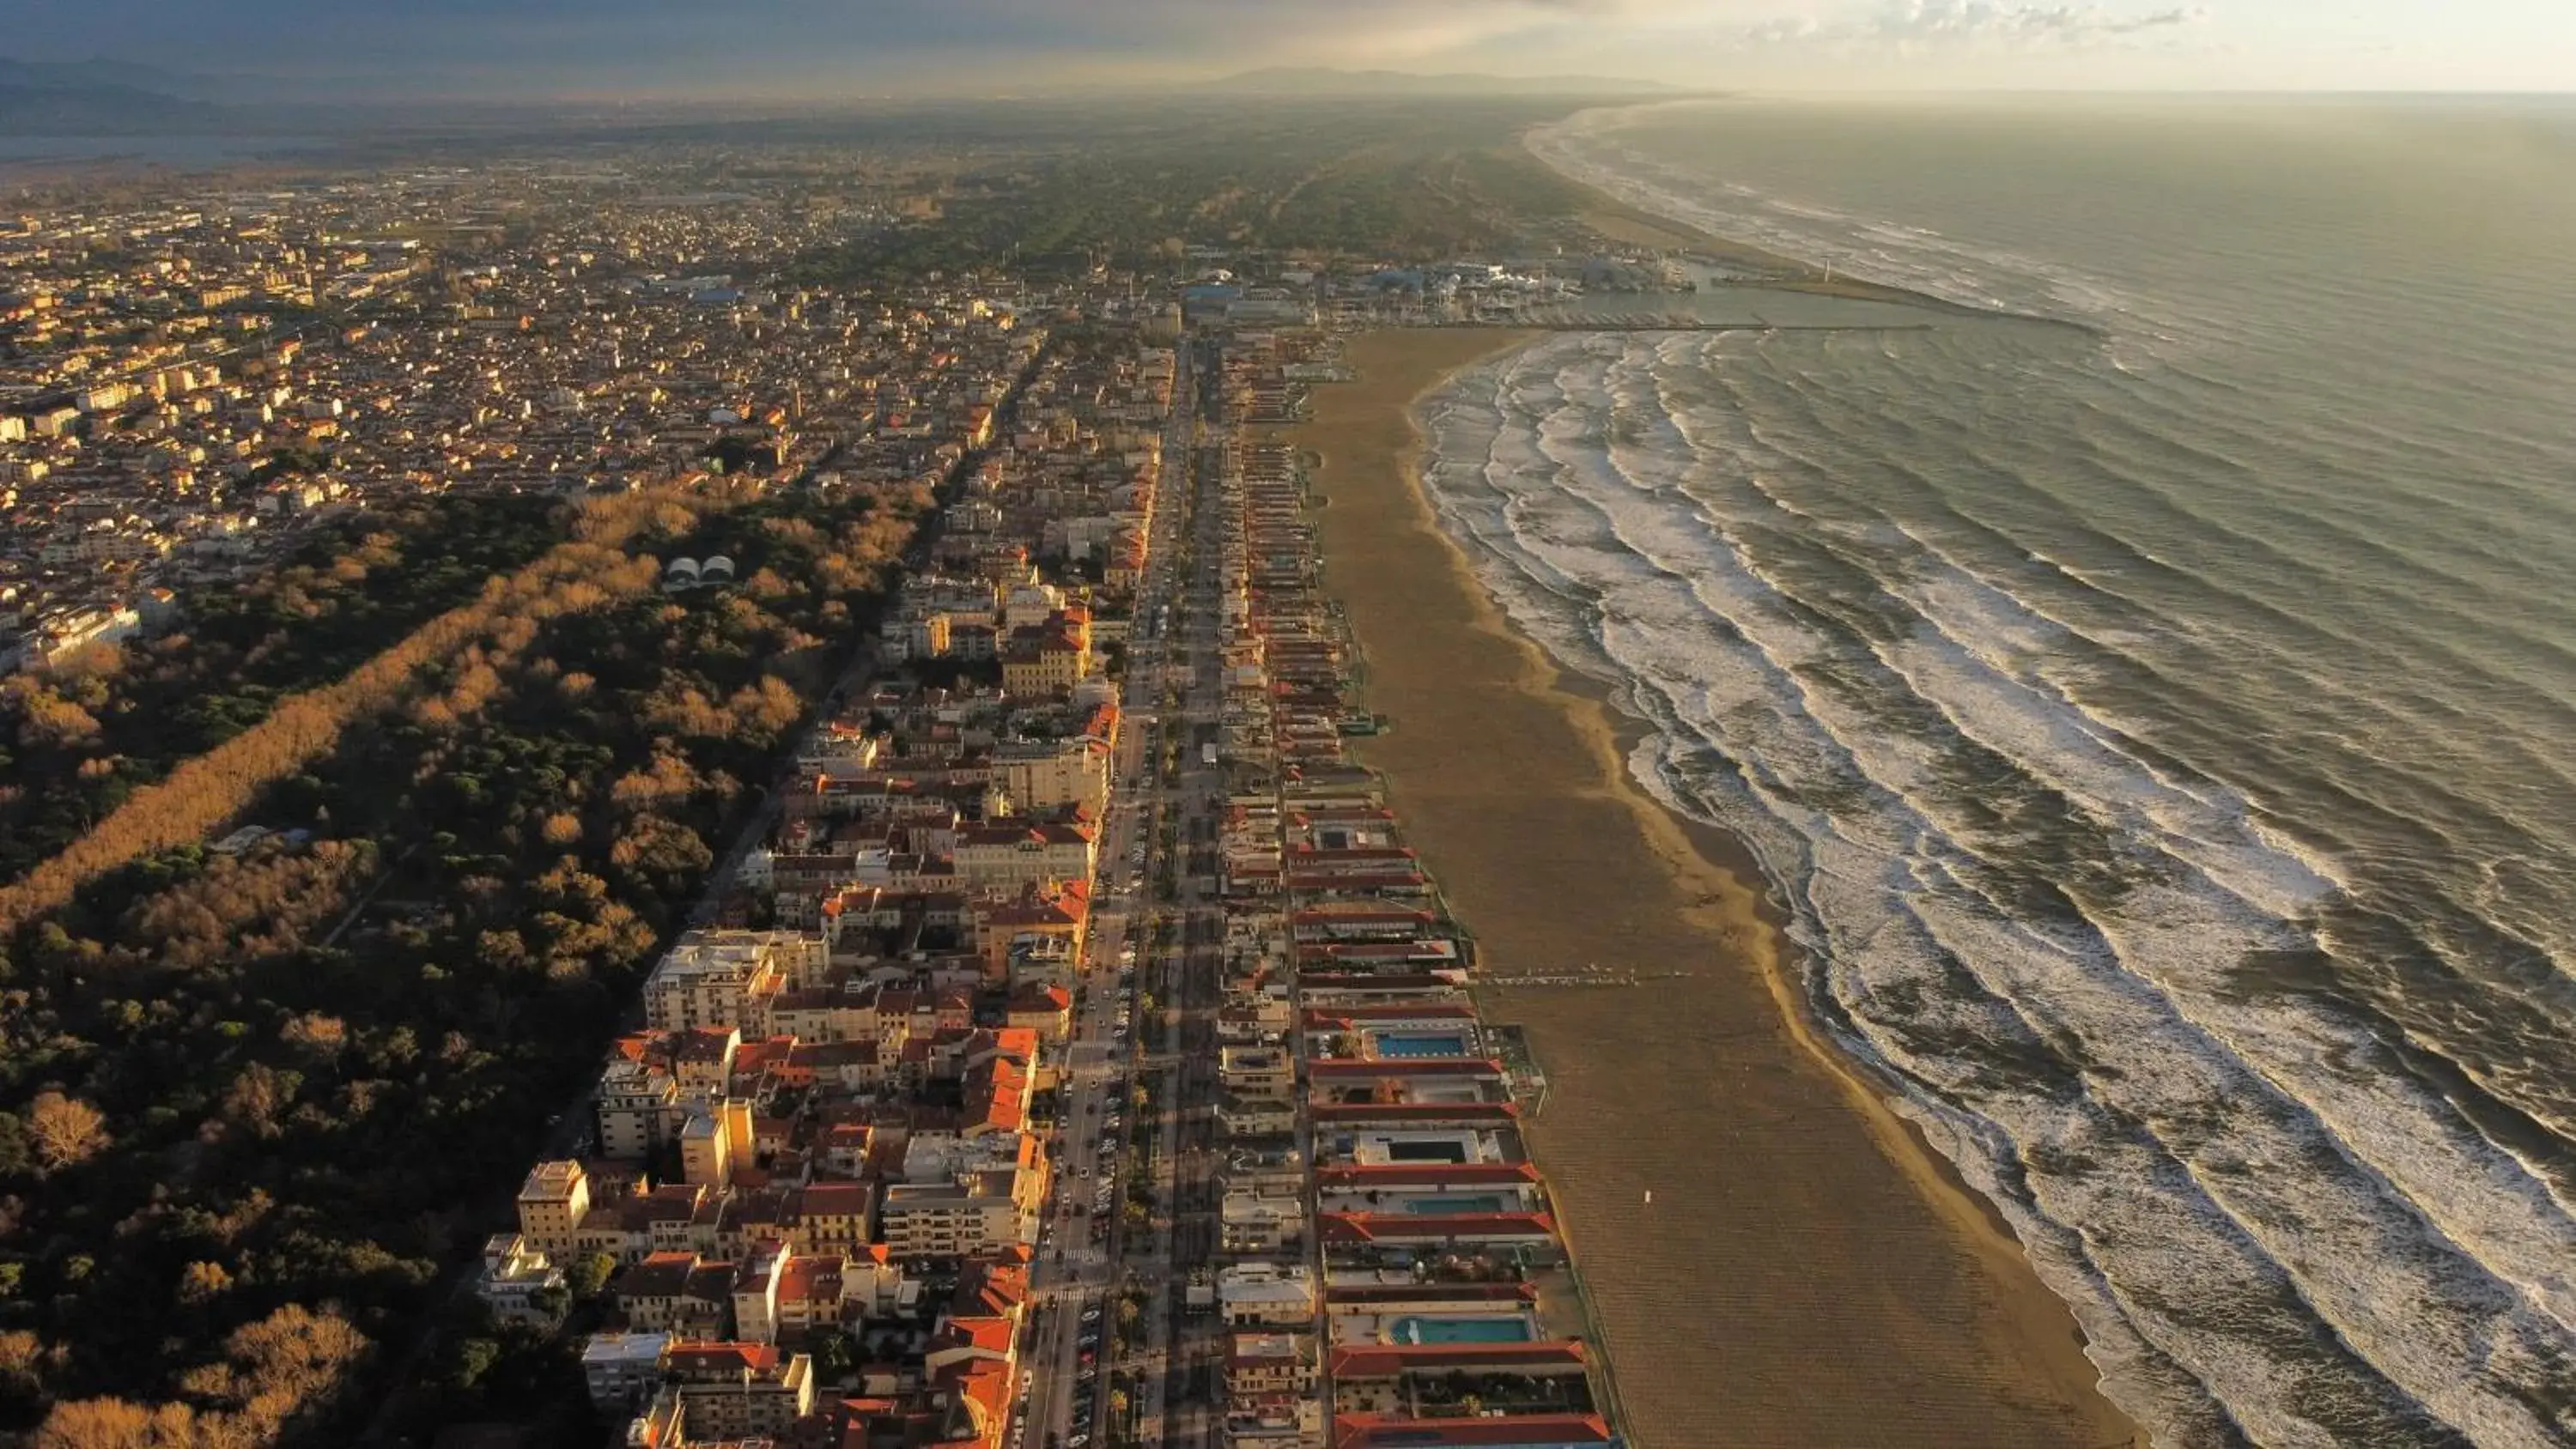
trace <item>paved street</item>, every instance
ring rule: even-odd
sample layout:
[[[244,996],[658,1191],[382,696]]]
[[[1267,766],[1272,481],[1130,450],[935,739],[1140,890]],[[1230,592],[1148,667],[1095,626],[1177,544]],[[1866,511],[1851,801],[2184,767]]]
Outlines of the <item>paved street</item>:
[[[1171,1281],[1179,1285],[1212,1268],[1220,1237],[1214,1115],[1216,1040],[1225,923],[1216,871],[1216,849],[1227,792],[1226,767],[1208,763],[1205,747],[1220,742],[1224,717],[1223,622],[1219,594],[1224,543],[1237,524],[1220,492],[1219,443],[1203,431],[1201,451],[1192,464],[1202,492],[1194,518],[1194,568],[1179,612],[1179,639],[1189,658],[1179,783],[1181,863],[1179,949],[1172,960],[1173,988],[1165,997],[1177,1016],[1173,1114]],[[1193,1449],[1216,1442],[1222,1426],[1217,1404],[1222,1345],[1212,1317],[1192,1316],[1177,1294],[1158,1305],[1159,1321],[1171,1347],[1164,1375],[1170,1398],[1159,1429],[1162,1443]]]
[[[1212,965],[1184,973],[1177,959],[1153,947],[1153,922],[1168,917],[1184,940],[1204,932],[1197,908],[1203,884],[1162,842],[1167,824],[1184,843],[1208,831],[1207,772],[1198,765],[1188,720],[1222,708],[1213,653],[1215,622],[1196,602],[1204,592],[1180,576],[1186,539],[1192,563],[1211,568],[1214,554],[1201,501],[1208,482],[1196,464],[1198,374],[1185,349],[1164,447],[1174,485],[1158,505],[1148,578],[1135,610],[1114,789],[1102,841],[1088,966],[1063,1064],[1055,1193],[1046,1207],[1033,1279],[1033,1313],[1022,1355],[1027,1371],[1013,1445],[1074,1449],[1100,1441],[1117,1390],[1131,1385],[1140,1443],[1160,1438],[1166,1409],[1166,1363],[1177,1302],[1172,1234],[1173,1164],[1193,1140],[1173,1103],[1176,1055],[1168,1048],[1141,1054],[1140,993],[1161,1004],[1181,1000],[1195,979],[1213,985]],[[1156,1209],[1140,1223],[1124,1212],[1133,1165],[1124,1141],[1140,1127],[1134,1093],[1148,1086],[1156,1105],[1149,1182]],[[1166,724],[1165,668],[1185,658],[1194,660],[1186,709],[1168,737],[1188,765],[1172,789],[1160,783]],[[1148,1304],[1135,1320],[1138,1348],[1125,1362],[1115,1362],[1122,1290],[1131,1283],[1148,1291]],[[1167,872],[1181,881],[1178,901],[1157,898]],[[1172,607],[1173,634],[1155,628],[1166,604]],[[1203,1062],[1193,1078],[1201,1101],[1208,1080]]]

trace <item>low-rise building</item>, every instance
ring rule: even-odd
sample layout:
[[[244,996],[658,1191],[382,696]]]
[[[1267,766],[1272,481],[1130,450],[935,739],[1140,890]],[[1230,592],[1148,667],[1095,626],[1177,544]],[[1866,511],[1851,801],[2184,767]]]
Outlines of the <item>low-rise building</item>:
[[[568,1292],[564,1272],[528,1242],[522,1234],[499,1234],[486,1241],[483,1269],[477,1281],[477,1294],[498,1321],[530,1325],[550,1324],[559,1313]]]
[[[1303,1242],[1306,1219],[1303,1188],[1294,1176],[1282,1175],[1274,1180],[1229,1184],[1220,1202],[1221,1243],[1228,1253],[1269,1254]]]
[[[1098,830],[1087,822],[1034,821],[1008,817],[998,821],[965,827],[958,834],[954,858],[960,880],[970,890],[1012,892],[1053,882],[1087,881],[1093,873]]]
[[[655,1251],[616,1277],[609,1294],[629,1330],[669,1333],[680,1342],[727,1337],[728,1333],[734,1265],[708,1261],[692,1250]]]
[[[647,1401],[663,1376],[664,1364],[674,1340],[665,1332],[612,1332],[591,1335],[584,1343],[580,1357],[590,1402],[605,1418],[630,1414]]]
[[[1461,1379],[1487,1378],[1503,1384],[1516,1381],[1520,1390],[1513,1399],[1538,1411],[1541,1403],[1560,1412],[1589,1413],[1589,1357],[1579,1341],[1341,1346],[1331,1350],[1329,1368],[1337,1413],[1370,1415],[1417,1414],[1428,1389],[1434,1396]]]
[[[1225,1323],[1236,1328],[1271,1327],[1310,1323],[1317,1309],[1314,1276],[1304,1265],[1258,1262],[1232,1265],[1219,1272],[1216,1289],[1219,1311]]]
[[[713,1440],[785,1436],[794,1429],[796,1421],[812,1411],[816,1390],[809,1356],[789,1353],[771,1345],[730,1342],[698,1342],[671,1347],[664,1368],[681,1395],[688,1438]]]
[[[1228,1091],[1246,1103],[1288,1104],[1294,1100],[1296,1076],[1294,1058],[1285,1048],[1266,1046],[1223,1046],[1219,1054],[1219,1080]]]
[[[1317,1385],[1319,1356],[1312,1333],[1276,1330],[1239,1331],[1229,1336],[1225,1373],[1229,1405],[1289,1399],[1312,1393]]]

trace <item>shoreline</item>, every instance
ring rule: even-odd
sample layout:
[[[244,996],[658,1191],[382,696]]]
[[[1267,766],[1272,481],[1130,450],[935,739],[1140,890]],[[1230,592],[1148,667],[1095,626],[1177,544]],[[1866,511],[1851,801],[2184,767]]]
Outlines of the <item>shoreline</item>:
[[[1487,1019],[1523,1024],[1552,1083],[1549,1109],[1527,1131],[1562,1208],[1635,1442],[1663,1449],[1715,1444],[2031,1445],[2085,1449],[2135,1442],[2136,1428],[2103,1398],[2070,1310],[2042,1285],[1997,1211],[1889,1105],[1877,1074],[1840,1052],[1811,1021],[1779,910],[1747,849],[1720,830],[1670,812],[1627,777],[1626,750],[1646,727],[1615,709],[1606,685],[1559,669],[1505,618],[1420,493],[1414,404],[1461,368],[1521,345],[1537,334],[1499,329],[1390,329],[1351,340],[1356,381],[1317,387],[1313,420],[1283,433],[1322,460],[1312,476],[1329,593],[1342,604],[1367,664],[1366,704],[1389,715],[1392,730],[1353,751],[1383,775],[1432,876],[1477,943]],[[1590,961],[1684,974],[1688,981],[1643,988],[1515,989],[1510,978]]]
[[[1566,125],[1587,114],[1702,104],[1732,97],[1696,94],[1642,102],[1583,107],[1557,120],[1527,127],[1515,139],[1521,153],[1589,200],[1574,215],[1574,220],[1606,240],[1780,273],[1768,281],[1743,284],[1771,290],[1885,303],[1954,318],[2011,321],[2068,328],[2099,340],[2109,335],[2102,326],[2080,319],[1956,301],[1906,286],[1847,275],[1839,278],[1807,259],[1716,233],[1696,223],[1622,197],[1599,183],[1561,167],[1530,142],[1539,131]]]

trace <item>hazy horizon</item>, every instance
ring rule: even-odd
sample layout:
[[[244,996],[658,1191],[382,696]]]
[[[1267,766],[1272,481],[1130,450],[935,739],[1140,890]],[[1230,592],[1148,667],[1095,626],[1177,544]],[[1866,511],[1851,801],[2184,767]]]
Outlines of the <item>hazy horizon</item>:
[[[29,62],[112,61],[306,87],[314,99],[713,100],[803,103],[846,99],[1155,87],[1281,65],[1527,76],[1576,73],[1700,89],[1792,92],[2033,90],[2558,92],[2576,86],[2576,9],[2520,0],[2474,9],[2424,0],[2092,0],[1480,0],[1109,0],[1077,6],[1049,0],[752,0],[722,9],[667,0],[565,0],[516,7],[491,0],[424,0],[395,14],[305,0],[255,0],[216,8],[161,0],[105,0],[89,7],[21,16],[5,53]]]

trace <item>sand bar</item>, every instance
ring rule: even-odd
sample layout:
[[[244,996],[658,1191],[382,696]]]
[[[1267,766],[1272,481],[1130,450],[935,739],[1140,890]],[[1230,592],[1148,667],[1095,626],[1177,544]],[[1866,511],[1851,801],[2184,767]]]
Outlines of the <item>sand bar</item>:
[[[1586,682],[1568,680],[1508,625],[1428,511],[1413,475],[1420,448],[1409,405],[1454,369],[1525,339],[1492,330],[1386,330],[1352,340],[1356,382],[1316,389],[1314,419],[1293,435],[1323,459],[1316,480],[1329,591],[1343,602],[1367,660],[1366,703],[1393,725],[1357,753],[1387,774],[1390,800],[1497,979],[1591,963],[1689,975],[1630,988],[1485,990],[1487,1019],[1525,1023],[1555,1090],[1531,1135],[1594,1299],[1633,1437],[1649,1449],[1744,1445],[2090,1449],[2132,1442],[2133,1428],[2100,1394],[2069,1310],[2042,1286],[1999,1221],[1885,1107],[1878,1091],[1805,1031],[1781,968],[1783,943],[1730,840],[1670,815],[1624,775],[1617,716]]]

